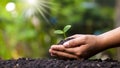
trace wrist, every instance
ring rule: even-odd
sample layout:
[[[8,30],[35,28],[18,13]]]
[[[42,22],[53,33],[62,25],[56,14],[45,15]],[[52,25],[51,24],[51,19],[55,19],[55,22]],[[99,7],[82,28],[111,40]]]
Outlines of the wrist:
[[[113,30],[106,32],[97,36],[100,40],[100,45],[107,49],[109,48],[120,47],[120,27],[118,28],[117,28]]]
[[[97,45],[103,50],[110,48],[106,41],[105,37],[102,35],[98,35],[97,38]]]

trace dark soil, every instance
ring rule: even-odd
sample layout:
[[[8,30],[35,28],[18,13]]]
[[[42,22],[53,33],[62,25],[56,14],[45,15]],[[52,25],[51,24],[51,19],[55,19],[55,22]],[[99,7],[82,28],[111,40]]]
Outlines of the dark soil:
[[[118,62],[114,60],[109,59],[105,60],[81,60],[83,61],[77,60],[67,60],[53,59],[37,59],[23,58],[19,58],[21,59],[13,60],[0,60],[0,68],[120,68],[120,62]]]
[[[72,39],[74,38],[68,38],[64,40],[62,40],[57,44],[60,45],[61,45],[67,41],[71,40]]]

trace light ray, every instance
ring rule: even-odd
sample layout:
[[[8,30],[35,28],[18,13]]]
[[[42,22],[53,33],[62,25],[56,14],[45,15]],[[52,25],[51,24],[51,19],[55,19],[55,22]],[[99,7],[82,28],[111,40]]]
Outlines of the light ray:
[[[48,22],[49,22],[45,15],[41,9],[37,8],[37,9],[45,20]]]
[[[46,10],[50,9],[54,10],[53,9],[51,6],[55,4],[47,0],[28,0],[29,5],[28,8],[29,9],[33,10],[35,11],[30,14],[33,15],[36,13],[40,13],[43,18],[48,22],[49,22],[49,21],[45,15],[45,14],[50,15],[48,11]],[[27,13],[27,12],[26,11],[26,13]],[[29,16],[30,16],[30,15],[29,14]]]

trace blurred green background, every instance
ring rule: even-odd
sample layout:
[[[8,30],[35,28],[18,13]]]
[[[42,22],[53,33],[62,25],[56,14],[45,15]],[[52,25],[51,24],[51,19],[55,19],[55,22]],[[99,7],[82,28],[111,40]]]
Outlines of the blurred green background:
[[[115,13],[115,0],[0,0],[0,58],[7,59],[24,57],[39,58],[48,57],[48,50],[51,45],[56,43],[63,39],[63,36],[54,34],[54,30],[59,29],[63,29],[63,27],[69,24],[70,25],[72,25],[72,28],[68,31],[67,36],[69,36],[75,34],[80,34],[78,33],[85,34],[93,34],[97,35],[107,31],[113,29],[114,25],[115,25],[114,21]],[[110,50],[111,53],[114,54],[114,50]]]

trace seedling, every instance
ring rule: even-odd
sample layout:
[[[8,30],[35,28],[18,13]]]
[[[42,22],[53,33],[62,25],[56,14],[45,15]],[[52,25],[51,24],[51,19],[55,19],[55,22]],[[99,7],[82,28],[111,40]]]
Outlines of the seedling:
[[[71,25],[67,25],[62,29],[64,30],[55,30],[54,33],[57,34],[63,34],[65,39],[67,36],[66,37],[66,33],[71,27]]]

